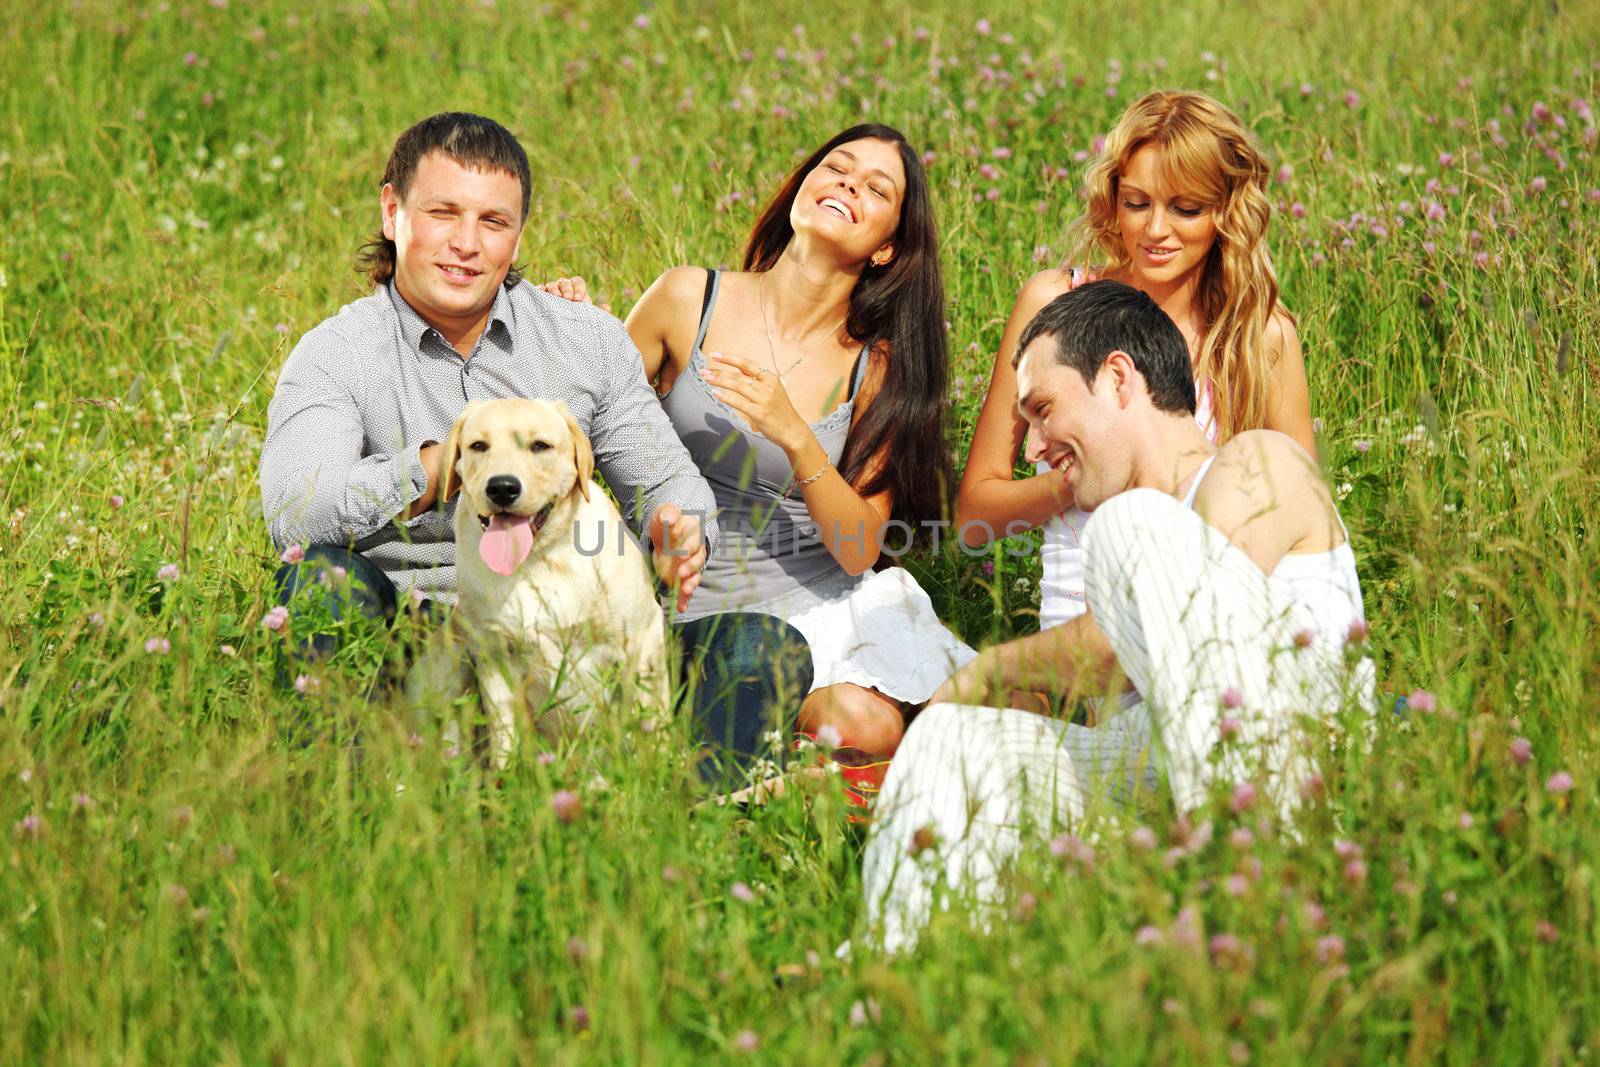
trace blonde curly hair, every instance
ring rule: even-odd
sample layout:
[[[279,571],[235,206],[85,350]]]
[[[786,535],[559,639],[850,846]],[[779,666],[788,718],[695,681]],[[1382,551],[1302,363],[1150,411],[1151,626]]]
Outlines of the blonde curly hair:
[[[1100,274],[1121,274],[1131,263],[1117,221],[1118,182],[1134,153],[1147,144],[1161,148],[1161,166],[1168,183],[1210,204],[1217,235],[1203,266],[1198,298],[1204,330],[1196,367],[1198,378],[1213,382],[1215,418],[1221,440],[1265,424],[1271,363],[1264,339],[1274,310],[1286,312],[1278,302],[1279,286],[1265,239],[1271,208],[1266,193],[1269,166],[1253,134],[1232,111],[1204,93],[1160,89],[1143,96],[1125,111],[1085,175],[1086,210],[1073,226],[1069,264],[1094,266]]]

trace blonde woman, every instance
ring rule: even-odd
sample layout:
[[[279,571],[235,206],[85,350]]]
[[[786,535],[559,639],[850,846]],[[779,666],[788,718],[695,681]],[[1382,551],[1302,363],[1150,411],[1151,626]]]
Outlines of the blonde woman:
[[[991,382],[977,425],[956,506],[963,540],[970,546],[1044,525],[1040,628],[1058,625],[1086,611],[1080,536],[1088,515],[1076,508],[1062,471],[1040,463],[1035,476],[1015,480],[1013,470],[1028,427],[1018,410],[1013,351],[1025,327],[1049,301],[1093,277],[1116,279],[1147,293],[1177,325],[1188,346],[1197,384],[1197,420],[1216,443],[1259,427],[1282,431],[1315,455],[1304,362],[1294,321],[1278,301],[1278,285],[1265,238],[1271,211],[1265,192],[1268,167],[1254,136],[1229,109],[1202,93],[1156,90],[1128,107],[1086,175],[1087,208],[1073,228],[1073,248],[1065,266],[1035,274],[1022,289],[1004,331]]]

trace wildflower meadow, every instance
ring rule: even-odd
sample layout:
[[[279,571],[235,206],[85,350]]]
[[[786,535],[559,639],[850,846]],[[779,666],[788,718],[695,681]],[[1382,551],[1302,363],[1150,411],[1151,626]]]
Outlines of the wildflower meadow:
[[[1600,774],[1600,405],[1600,7],[1592,3],[1349,0],[1143,5],[742,3],[699,5],[406,0],[78,2],[0,4],[0,190],[0,633],[0,1062],[21,1064],[1202,1063],[1583,1063],[1600,1056],[1596,777]],[[476,110],[514,130],[534,165],[521,263],[534,280],[578,273],[621,315],[667,266],[736,264],[755,214],[789,167],[837,130],[866,119],[900,127],[926,155],[942,234],[953,370],[948,437],[961,463],[1011,302],[1032,271],[1061,262],[1084,168],[1121,109],[1154,87],[1202,88],[1241,113],[1273,158],[1271,250],[1306,353],[1320,457],[1358,552],[1370,627],[1351,648],[1378,661],[1381,704],[1324,753],[1317,788],[1290,826],[1269,820],[1246,787],[1181,821],[1161,802],[1138,818],[1046,836],[1010,873],[1009,906],[979,931],[956,909],[905,959],[835,950],[858,933],[861,834],[830,787],[749,808],[701,806],[684,724],[665,709],[616,709],[579,740],[551,749],[528,736],[502,774],[402,719],[396,682],[414,627],[333,622],[314,600],[277,608],[255,473],[275,374],[299,335],[364,292],[351,255],[376,222],[381,167],[398,132],[436,110]],[[1037,628],[1038,564],[1025,537],[969,556],[951,539],[906,559],[953,628],[977,644]],[[343,640],[337,657],[308,664],[287,655],[297,641],[332,628]]]

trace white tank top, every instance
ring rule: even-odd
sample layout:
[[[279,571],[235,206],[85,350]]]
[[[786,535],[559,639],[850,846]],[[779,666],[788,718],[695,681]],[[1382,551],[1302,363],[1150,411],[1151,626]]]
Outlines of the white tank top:
[[[1065,622],[1087,611],[1081,535],[1089,519],[1089,512],[1074,507],[1066,510],[1049,520],[1043,528],[1040,626],[1043,630]],[[1213,394],[1211,382],[1196,383],[1196,421],[1213,444],[1217,441],[1218,431],[1213,415]],[[1049,465],[1042,462],[1036,467],[1039,473],[1048,473]]]

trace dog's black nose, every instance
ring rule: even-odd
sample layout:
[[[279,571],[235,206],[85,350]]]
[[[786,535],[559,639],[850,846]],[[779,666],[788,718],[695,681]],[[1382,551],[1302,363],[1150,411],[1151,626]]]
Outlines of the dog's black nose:
[[[510,475],[495,475],[488,479],[485,490],[486,494],[493,503],[502,507],[506,507],[512,504],[521,493],[521,485],[519,479]]]

